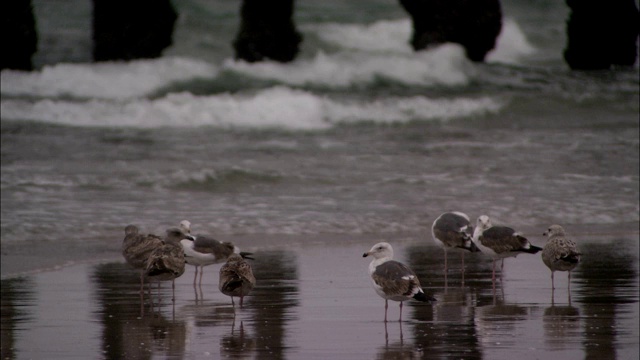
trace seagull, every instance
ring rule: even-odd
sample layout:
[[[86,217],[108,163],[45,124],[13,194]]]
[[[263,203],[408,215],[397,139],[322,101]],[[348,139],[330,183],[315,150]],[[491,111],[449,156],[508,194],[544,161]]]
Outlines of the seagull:
[[[153,250],[161,246],[163,242],[161,238],[153,234],[145,235],[139,233],[139,229],[134,225],[129,225],[125,227],[125,237],[122,244],[122,254],[128,264],[134,268],[140,270],[140,292],[143,293],[145,269],[147,262]]]
[[[234,307],[236,307],[232,297],[240,297],[240,307],[243,307],[243,298],[252,290],[256,283],[251,267],[240,254],[233,253],[227,258],[227,262],[222,266],[219,272],[219,289],[222,293],[231,297]]]
[[[198,268],[200,268],[200,274],[199,285],[201,285],[203,273],[203,267],[209,265],[224,262],[231,254],[235,253],[239,254],[244,258],[252,259],[249,252],[240,252],[239,248],[230,242],[223,242],[206,236],[198,235],[191,238],[186,238],[180,241],[184,252],[185,259],[187,264],[195,266],[194,283],[195,287],[198,274]],[[179,225],[180,229],[187,234],[191,234],[191,223],[187,220],[182,220]]]
[[[374,258],[369,265],[369,271],[374,289],[379,296],[385,299],[385,316],[384,321],[387,322],[387,318],[388,300],[399,301],[400,312],[399,321],[402,321],[402,312],[403,302],[412,299],[424,302],[433,301],[437,299],[425,294],[415,273],[408,267],[402,263],[393,260],[393,250],[391,244],[384,242],[380,242],[372,247],[369,251],[364,253],[363,257],[371,256]]]
[[[185,270],[185,258],[183,250],[179,242],[184,239],[194,239],[191,235],[185,234],[181,228],[171,228],[166,230],[166,235],[162,245],[154,249],[149,256],[145,270],[147,277],[153,280],[160,281],[172,281],[173,298],[172,299],[175,303],[175,279],[183,274]]]
[[[432,226],[432,236],[437,245],[443,248],[444,252],[445,268],[445,277],[448,270],[447,263],[447,249],[453,249],[461,250],[462,272],[464,277],[464,255],[466,251],[473,252],[478,252],[479,250],[472,240],[471,235],[472,227],[469,226],[470,220],[468,216],[464,213],[455,211],[457,212],[446,212],[440,215],[434,222]]]
[[[489,256],[493,259],[493,268],[492,279],[495,286],[495,263],[497,259],[502,259],[501,269],[504,265],[504,258],[509,257],[514,257],[524,252],[532,254],[539,252],[542,248],[532,245],[527,239],[510,227],[502,226],[493,226],[490,218],[486,215],[481,215],[477,220],[477,225],[472,239],[481,252]]]
[[[570,291],[571,272],[579,263],[581,259],[581,254],[577,249],[576,243],[566,237],[565,231],[561,225],[551,225],[543,235],[549,238],[542,251],[542,259],[545,265],[551,270],[552,290],[555,290],[554,281],[554,271],[568,271],[568,279],[569,283],[568,288]]]

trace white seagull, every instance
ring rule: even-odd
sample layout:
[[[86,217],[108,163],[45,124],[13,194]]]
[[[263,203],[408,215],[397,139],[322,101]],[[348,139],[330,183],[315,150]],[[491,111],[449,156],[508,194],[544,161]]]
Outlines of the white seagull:
[[[385,242],[380,242],[372,247],[369,251],[364,253],[363,257],[371,256],[374,258],[369,265],[369,271],[374,289],[379,296],[385,299],[385,316],[384,321],[387,322],[387,318],[388,300],[399,301],[400,312],[399,321],[402,321],[402,312],[403,302],[412,299],[424,302],[434,301],[437,299],[425,294],[415,273],[407,266],[397,261],[393,261],[393,250],[390,244]]]
[[[473,242],[471,237],[473,228],[470,225],[470,219],[465,213],[454,211],[456,212],[446,212],[440,215],[434,222],[432,226],[432,235],[436,244],[443,248],[444,252],[445,268],[445,277],[448,270],[447,261],[447,253],[448,249],[460,250],[461,256],[462,272],[464,278],[464,258],[465,252],[478,252],[479,250]]]
[[[187,238],[180,241],[183,249],[185,258],[187,264],[195,266],[194,280],[193,284],[196,285],[196,281],[198,274],[198,268],[200,268],[200,278],[198,284],[201,286],[204,267],[212,264],[221,263],[227,260],[230,255],[234,253],[239,254],[244,258],[251,259],[251,253],[245,252],[241,252],[239,248],[230,242],[224,242],[202,235],[198,235],[191,238]],[[188,234],[191,234],[191,223],[186,220],[182,220],[179,226],[182,231]]]

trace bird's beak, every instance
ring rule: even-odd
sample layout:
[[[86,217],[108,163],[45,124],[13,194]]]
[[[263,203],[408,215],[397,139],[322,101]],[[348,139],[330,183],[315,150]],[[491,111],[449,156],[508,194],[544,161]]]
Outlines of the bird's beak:
[[[186,237],[184,238],[191,240],[191,241],[195,241],[195,237],[191,235],[186,235]]]
[[[366,252],[363,254],[363,257],[367,257],[369,254],[370,253]]]
[[[241,252],[239,253],[242,258],[245,259],[256,260],[252,257],[253,253],[249,252]]]
[[[541,235],[546,236],[549,234],[546,232],[545,232]]]

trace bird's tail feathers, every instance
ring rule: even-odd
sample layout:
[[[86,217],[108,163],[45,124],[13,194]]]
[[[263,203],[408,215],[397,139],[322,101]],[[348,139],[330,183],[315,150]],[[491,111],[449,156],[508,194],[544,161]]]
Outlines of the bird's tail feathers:
[[[421,291],[420,291],[413,296],[414,299],[422,302],[426,302],[437,301],[434,297],[428,295]]]

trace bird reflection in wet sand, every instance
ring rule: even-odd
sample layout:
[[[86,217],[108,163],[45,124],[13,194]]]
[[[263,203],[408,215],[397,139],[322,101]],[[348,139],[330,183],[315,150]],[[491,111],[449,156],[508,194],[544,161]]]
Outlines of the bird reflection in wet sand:
[[[222,293],[231,297],[232,303],[235,307],[233,297],[240,297],[240,307],[243,307],[243,298],[249,294],[256,284],[256,280],[253,274],[251,266],[243,258],[240,254],[236,254],[234,253],[229,256],[226,263],[221,268],[219,274],[219,289]]]
[[[177,321],[168,321],[159,311],[151,312],[149,316],[142,316],[138,311],[138,305],[135,295],[138,278],[130,272],[129,267],[122,263],[108,263],[96,265],[91,276],[95,287],[96,316],[101,325],[102,332],[100,337],[102,341],[101,349],[105,359],[143,359],[152,358],[152,354],[158,349],[174,354],[179,354],[184,350],[185,334],[184,323]]]
[[[541,257],[545,265],[551,270],[552,290],[552,302],[553,300],[553,295],[555,291],[554,276],[555,271],[568,271],[568,291],[569,303],[571,300],[571,272],[579,263],[582,255],[578,252],[576,244],[573,240],[567,238],[564,229],[559,225],[552,225],[542,235],[549,238],[543,249]]]
[[[571,306],[556,306],[552,305],[544,310],[543,319],[543,325],[545,337],[545,341],[552,350],[570,349],[577,345],[575,341],[580,338],[581,329],[580,318],[580,312],[578,308]]]
[[[231,329],[231,331],[228,335],[221,337],[220,342],[221,354],[232,358],[243,354],[247,354],[255,350],[256,344],[256,339],[247,332],[244,328],[243,321],[240,321],[239,328],[236,330],[236,321],[234,317]]]
[[[375,292],[385,300],[385,312],[384,321],[387,322],[388,300],[399,301],[400,314],[398,321],[402,321],[402,314],[403,302],[412,299],[424,302],[437,301],[432,296],[426,295],[421,287],[419,279],[413,271],[403,263],[393,260],[393,250],[391,245],[385,242],[381,242],[373,246],[369,251],[364,253],[362,257],[372,256],[373,258],[369,266],[369,272]]]
[[[415,350],[415,346],[411,344],[405,344],[403,335],[402,322],[398,322],[399,330],[399,340],[389,343],[389,337],[388,326],[385,321],[385,345],[379,349],[376,358],[379,359],[414,359],[419,358],[419,354]]]

